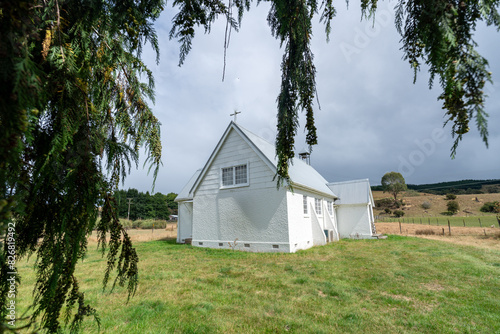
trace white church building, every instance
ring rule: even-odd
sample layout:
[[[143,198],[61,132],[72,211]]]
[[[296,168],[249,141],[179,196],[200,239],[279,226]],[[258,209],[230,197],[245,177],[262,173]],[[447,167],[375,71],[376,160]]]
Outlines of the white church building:
[[[256,252],[293,252],[345,238],[376,238],[373,211],[373,199],[368,179],[343,182],[329,183],[311,166],[305,161],[295,157],[289,171],[292,187],[277,188],[275,179],[276,169],[275,146],[262,138],[245,129],[235,122],[231,122],[225,131],[204,167],[196,172],[176,198],[179,205],[177,243],[190,243],[195,247],[226,248]]]

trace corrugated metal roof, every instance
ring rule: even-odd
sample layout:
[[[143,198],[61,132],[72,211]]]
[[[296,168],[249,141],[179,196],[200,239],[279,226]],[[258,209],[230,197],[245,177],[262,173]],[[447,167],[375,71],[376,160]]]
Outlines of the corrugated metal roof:
[[[190,179],[189,181],[184,187],[178,195],[175,200],[176,201],[180,201],[191,200],[193,199],[193,195],[190,191],[192,187],[198,178],[202,170],[203,169],[198,169]]]
[[[322,175],[317,172],[314,168],[295,156],[292,160],[293,163],[289,166],[289,175],[293,185],[301,186],[301,185],[326,194],[337,197],[333,191],[327,186],[327,182]],[[274,145],[237,124],[235,125],[256,147],[269,161],[273,166],[276,172],[277,165],[276,150]]]
[[[370,185],[368,179],[360,179],[362,180],[357,180],[341,182],[328,183],[328,186],[339,198],[336,203],[339,204],[364,204],[373,203]]]

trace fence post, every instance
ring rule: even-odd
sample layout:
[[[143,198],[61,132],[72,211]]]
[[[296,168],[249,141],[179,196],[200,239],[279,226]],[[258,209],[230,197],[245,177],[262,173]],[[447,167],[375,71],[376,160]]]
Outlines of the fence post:
[[[399,224],[400,234],[402,234],[401,223],[399,220]]]
[[[450,221],[448,218],[448,222],[449,234],[451,237],[451,230]],[[443,236],[444,234],[444,228],[443,230]]]
[[[463,224],[465,228],[466,226],[465,219],[463,219]]]
[[[446,229],[442,228],[442,235],[445,236],[445,230]]]
[[[478,218],[480,226],[481,228],[482,226],[480,218]]]
[[[428,224],[430,225],[431,224],[430,219],[429,217],[428,219]]]

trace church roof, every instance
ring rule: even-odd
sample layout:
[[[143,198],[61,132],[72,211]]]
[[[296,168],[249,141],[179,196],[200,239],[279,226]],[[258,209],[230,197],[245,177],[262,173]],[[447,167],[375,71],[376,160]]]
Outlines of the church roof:
[[[289,173],[292,185],[299,186],[304,186],[324,193],[336,197],[335,195],[327,185],[328,183],[324,177],[311,166],[306,163],[301,159],[294,157],[292,163],[289,167]],[[276,150],[274,145],[270,143],[246,129],[238,125],[236,125],[250,140],[266,157],[270,161],[274,168],[273,172],[276,172],[277,164]]]
[[[277,162],[275,146],[264,139],[234,122],[231,122],[213,152],[204,168],[197,173],[196,180],[191,183],[194,177],[190,180],[191,186],[188,192],[191,197],[204,176],[214,158],[231,130],[236,131],[246,141],[271,169],[275,174],[277,169]],[[317,192],[336,198],[335,193],[327,185],[328,182],[314,168],[298,158],[293,157],[292,163],[289,167],[289,173],[292,186],[295,187]],[[179,194],[178,198],[182,198],[180,196],[189,184]]]
[[[357,180],[341,182],[328,183],[328,187],[340,198],[336,203],[339,204],[367,204],[369,203],[374,204],[371,191],[370,185],[368,179],[360,179],[362,180]]]
[[[202,170],[203,169],[198,169],[190,179],[189,182],[188,182],[177,196],[175,200],[176,202],[183,201],[191,200],[193,199],[193,195],[190,191],[194,184],[198,178]]]

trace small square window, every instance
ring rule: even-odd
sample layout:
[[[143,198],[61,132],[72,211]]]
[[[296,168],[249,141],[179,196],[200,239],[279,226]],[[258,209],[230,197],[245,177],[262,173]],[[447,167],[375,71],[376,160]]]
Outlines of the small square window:
[[[248,185],[248,164],[240,165],[229,167],[221,168],[221,187],[232,187],[237,186]]]
[[[303,195],[303,211],[306,216],[308,213],[308,197],[305,195]]]

